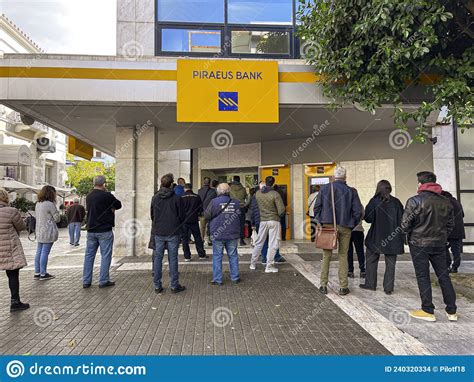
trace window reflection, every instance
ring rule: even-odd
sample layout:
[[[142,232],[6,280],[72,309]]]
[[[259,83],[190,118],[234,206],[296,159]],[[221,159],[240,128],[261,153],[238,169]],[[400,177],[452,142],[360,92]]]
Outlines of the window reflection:
[[[157,12],[159,21],[184,22],[218,23],[224,23],[224,0],[158,0]]]
[[[216,53],[221,51],[221,32],[218,30],[206,30],[184,29],[162,29],[162,51],[171,52],[205,52]]]
[[[293,16],[293,0],[228,0],[228,17],[229,23],[238,24],[260,24],[287,25],[292,24]]]
[[[285,31],[246,31],[232,31],[232,53],[243,54],[289,54],[290,50],[289,33]]]

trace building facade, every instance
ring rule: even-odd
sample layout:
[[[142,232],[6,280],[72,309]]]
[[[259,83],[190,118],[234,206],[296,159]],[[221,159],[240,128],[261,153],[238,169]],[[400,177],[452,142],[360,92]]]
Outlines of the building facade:
[[[63,188],[66,178],[65,165],[67,146],[67,140],[65,135],[45,125],[24,116],[8,107],[0,104],[0,178],[8,177],[33,186],[47,184]],[[28,53],[32,55],[30,59],[33,63],[44,52],[20,29],[10,20],[3,13],[0,17],[0,56],[9,53]],[[22,153],[22,161],[15,162],[11,160],[11,153],[15,150]],[[9,151],[8,159],[4,156]]]
[[[403,132],[396,130],[393,123],[393,108],[388,104],[370,115],[349,104],[334,111],[328,108],[330,101],[324,97],[313,69],[298,57],[303,48],[295,36],[297,2],[292,0],[262,1],[237,0],[117,0],[117,57],[44,55],[33,63],[34,70],[27,69],[29,55],[7,55],[0,63],[0,85],[4,85],[9,89],[0,93],[0,99],[10,106],[116,158],[116,195],[125,206],[116,215],[115,256],[147,254],[150,229],[149,203],[157,189],[159,177],[170,171],[191,180],[196,190],[206,175],[223,182],[238,174],[247,189],[267,175],[273,175],[286,194],[287,210],[287,238],[306,241],[310,230],[307,201],[311,186],[329,181],[336,162],[348,168],[348,183],[357,188],[364,204],[369,201],[379,180],[386,179],[392,183],[395,194],[403,203],[417,191],[416,172],[433,169],[444,188],[454,194],[458,193],[456,170],[464,157],[457,155],[453,124],[440,123],[438,115],[432,115],[433,144],[409,144],[414,126]],[[214,80],[232,71],[243,81],[213,89]],[[407,90],[407,107],[419,105],[424,89],[411,88]],[[260,70],[271,84],[268,88],[260,88]],[[465,206],[467,220],[472,218],[472,207]],[[213,97],[207,106],[203,102],[209,94]],[[191,96],[189,104],[182,103],[186,95]],[[249,113],[239,119],[244,109]],[[8,88],[14,81],[18,86]]]

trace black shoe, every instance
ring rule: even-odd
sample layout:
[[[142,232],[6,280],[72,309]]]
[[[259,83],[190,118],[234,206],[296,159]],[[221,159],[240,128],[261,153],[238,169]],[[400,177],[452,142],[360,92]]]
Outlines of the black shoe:
[[[215,281],[211,281],[211,283],[209,284],[217,286],[222,286],[223,284],[224,283],[219,283]]]
[[[360,274],[360,278],[365,278],[366,276],[366,272],[364,271],[363,273],[361,270]]]
[[[449,273],[458,273],[458,269],[456,268],[449,268]]]
[[[161,294],[164,292],[164,288],[162,287],[158,287],[160,288],[155,288],[155,293],[160,295]]]
[[[348,272],[348,277],[350,278],[354,278],[354,272]]]
[[[23,303],[19,300],[14,300],[12,299],[11,301],[10,312],[14,312],[19,311],[26,310],[30,308],[30,305],[26,303]]]
[[[392,291],[390,291],[384,290],[385,294],[390,295],[394,292]]]
[[[363,289],[368,290],[374,291],[377,289],[375,288],[371,288],[367,286],[364,284],[359,284],[359,287]]]
[[[323,286],[322,285],[319,289],[319,291],[323,294],[327,294],[328,292],[328,291],[327,287]]]
[[[242,281],[239,277],[239,279],[233,280],[232,283],[234,284],[238,284]]]
[[[115,286],[115,282],[111,281],[109,281],[104,284],[100,284],[99,287],[100,288],[112,287]]]
[[[278,261],[275,261],[275,263],[285,263],[286,262],[286,258],[285,260],[282,256]]]
[[[76,247],[81,245],[78,243],[73,245]]]
[[[248,244],[242,239],[240,239],[240,244],[241,246],[245,246]]]
[[[208,246],[212,247],[212,242],[208,241],[207,243],[207,247]]]
[[[53,279],[55,278],[55,276],[48,273],[47,272],[44,276],[40,276],[39,279],[41,281],[43,281]]]
[[[91,287],[91,286],[90,282],[89,284],[83,284],[83,289],[87,289]]]
[[[184,291],[186,289],[185,286],[179,285],[175,288],[171,288],[172,293],[178,293]]]
[[[341,296],[343,296],[349,294],[350,292],[349,288],[340,288],[339,291],[338,295],[339,294]]]
[[[199,255],[199,260],[204,260],[209,258],[209,256],[207,255],[203,256],[202,257],[200,256]]]
[[[40,274],[35,274],[34,276],[34,280],[39,280],[40,278]]]

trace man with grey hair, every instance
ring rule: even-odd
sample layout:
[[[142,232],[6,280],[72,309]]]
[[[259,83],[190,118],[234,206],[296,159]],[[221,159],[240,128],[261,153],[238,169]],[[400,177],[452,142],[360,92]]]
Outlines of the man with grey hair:
[[[101,262],[99,282],[99,288],[111,287],[116,284],[110,280],[109,273],[112,256],[112,252],[114,239],[114,235],[112,230],[115,225],[115,211],[122,207],[122,203],[113,196],[106,188],[106,178],[102,175],[98,175],[93,179],[94,188],[88,195],[86,199],[87,211],[87,240],[83,273],[83,288],[89,288],[92,283],[93,269],[94,263],[98,248],[100,247],[101,257]]]
[[[79,244],[81,233],[81,227],[84,221],[86,214],[85,208],[80,204],[80,200],[76,197],[73,204],[67,209],[66,215],[68,220],[68,228],[70,240],[70,246],[79,246]]]
[[[338,245],[339,267],[338,273],[340,286],[339,295],[346,295],[350,292],[348,286],[348,260],[347,256],[352,230],[360,221],[362,217],[362,206],[357,191],[346,184],[346,169],[338,165],[334,172],[334,177],[333,182],[321,186],[319,194],[317,196],[314,208],[314,218],[319,227],[333,227],[333,203],[335,211],[336,225],[338,233]],[[321,271],[320,292],[324,294],[328,292],[327,288],[332,250],[323,250],[323,262]],[[332,193],[334,196],[334,203],[332,197]]]
[[[220,183],[217,188],[217,197],[211,200],[204,213],[204,217],[209,221],[210,231],[213,248],[213,279],[211,284],[220,286],[223,284],[222,263],[223,253],[225,248],[229,259],[230,275],[232,283],[240,283],[238,251],[238,241],[240,237],[240,214],[242,213],[240,207],[240,200],[230,198],[230,186],[226,183]]]

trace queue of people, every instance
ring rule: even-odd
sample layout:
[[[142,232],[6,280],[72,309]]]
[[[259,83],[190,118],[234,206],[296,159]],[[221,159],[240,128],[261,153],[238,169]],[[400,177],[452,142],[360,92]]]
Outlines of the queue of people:
[[[339,296],[350,294],[348,278],[354,277],[353,257],[354,245],[360,271],[360,289],[373,291],[377,290],[377,271],[380,255],[384,254],[385,266],[383,289],[388,296],[394,292],[397,256],[404,254],[404,245],[408,244],[420,293],[421,309],[410,312],[412,317],[428,321],[435,321],[429,265],[433,267],[441,288],[449,321],[457,321],[456,295],[448,273],[457,273],[461,260],[461,247],[464,236],[463,211],[461,204],[437,183],[435,174],[425,171],[418,173],[418,193],[408,200],[404,209],[400,200],[392,195],[392,185],[386,180],[379,181],[374,195],[364,209],[356,189],[347,185],[345,168],[336,166],[332,183],[316,186],[308,199],[308,214],[318,228],[312,237],[316,241],[321,227],[337,227]],[[193,236],[199,260],[208,258],[204,245],[205,238],[212,247],[213,274],[211,284],[217,286],[224,285],[222,262],[225,249],[229,260],[230,278],[232,283],[241,283],[238,248],[243,242],[243,225],[249,218],[256,235],[249,269],[255,272],[260,256],[266,273],[278,273],[277,264],[286,261],[279,253],[282,237],[282,219],[286,213],[286,205],[272,175],[267,177],[248,195],[238,176],[230,183],[217,184],[208,177],[204,178],[203,186],[196,195],[191,184],[180,178],[176,186],[172,173],[160,178],[160,188],[151,200],[150,217],[152,222],[153,272],[153,283],[156,294],[163,293],[163,259],[166,251],[168,256],[170,289],[173,293],[183,292],[186,288],[179,283],[178,250],[182,243],[185,261],[191,261],[190,240]],[[95,257],[99,248],[101,253],[99,288],[115,286],[109,275],[114,241],[115,212],[123,206],[107,189],[105,176],[95,176],[94,188],[86,198],[86,210],[77,199],[67,212],[71,245],[78,246],[80,238],[80,228],[85,220],[88,229],[83,271],[83,288],[88,289],[92,284]],[[27,265],[19,235],[27,227],[18,210],[9,206],[9,196],[5,190],[0,189],[0,268],[7,273],[11,295],[11,312],[28,309],[29,305],[20,301],[19,270]],[[41,281],[55,278],[47,270],[49,255],[59,236],[57,225],[59,213],[56,207],[56,192],[53,186],[44,186],[39,194],[35,209],[37,246],[34,279]],[[329,268],[333,250],[323,249],[319,292],[328,294]],[[371,226],[364,241],[363,220]]]

